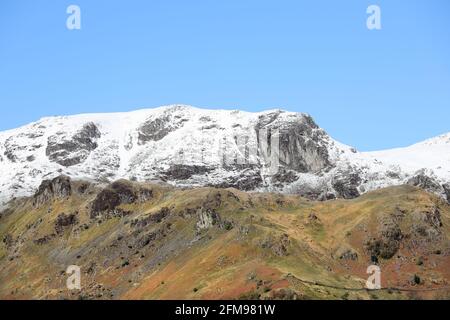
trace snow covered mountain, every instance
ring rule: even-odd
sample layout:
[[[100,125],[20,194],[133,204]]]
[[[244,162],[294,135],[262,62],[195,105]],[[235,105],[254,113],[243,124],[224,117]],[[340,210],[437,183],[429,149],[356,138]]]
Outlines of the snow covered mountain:
[[[313,199],[353,198],[374,189],[406,183],[416,185],[440,195],[450,201],[450,133],[406,148],[375,152],[362,153],[333,139],[306,114],[274,110],[258,113],[251,113],[239,111],[198,109],[190,106],[175,105],[152,109],[146,109],[126,113],[94,114],[45,118],[23,127],[0,133],[0,207],[12,198],[33,194],[42,181],[63,174],[71,177],[105,183],[123,178],[141,181],[160,181],[183,187],[206,186],[233,187],[244,190],[269,191],[300,194]],[[277,170],[272,171],[275,155]]]

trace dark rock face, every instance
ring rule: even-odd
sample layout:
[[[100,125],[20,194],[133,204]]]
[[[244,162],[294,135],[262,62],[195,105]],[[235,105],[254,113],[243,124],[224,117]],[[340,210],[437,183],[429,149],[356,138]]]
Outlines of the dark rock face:
[[[400,242],[402,239],[402,233],[398,225],[391,225],[384,228],[381,232],[381,237],[377,238],[373,238],[369,240],[366,244],[366,249],[372,257],[380,257],[384,259],[390,259],[396,254],[400,247]]]
[[[312,186],[308,184],[302,184],[296,188],[295,193],[301,196],[311,200],[317,200],[321,199],[322,195],[324,192],[323,188]]]
[[[37,245],[44,245],[49,243],[53,239],[55,235],[47,235],[43,237],[35,240],[32,242]]]
[[[377,234],[368,240],[365,244],[365,248],[368,253],[372,257],[372,261],[378,262],[378,258],[390,259],[397,253],[400,248],[401,242],[407,237],[407,231],[402,230],[400,227],[401,223],[405,216],[405,212],[400,210],[398,212],[387,215],[380,219]]]
[[[234,226],[234,222],[223,219],[216,210],[203,207],[199,207],[195,210],[198,217],[198,221],[196,225],[197,234],[200,234],[201,230],[208,229],[214,226],[224,230],[231,230]]]
[[[91,218],[95,218],[96,216],[100,215],[100,213],[107,211],[111,211],[113,210],[121,204],[119,195],[111,189],[108,188],[103,190],[97,195],[92,205],[91,216]]]
[[[169,133],[178,129],[184,125],[184,122],[189,121],[186,119],[184,119],[178,116],[174,116],[168,113],[157,119],[151,119],[145,122],[139,129],[138,136],[139,144],[144,144],[150,141],[159,141],[166,137]]]
[[[57,135],[49,137],[46,150],[46,154],[52,162],[55,162],[63,166],[68,167],[82,163],[87,159],[90,153],[98,147],[96,140],[101,137],[100,131],[94,123],[86,123],[74,136],[69,139],[62,139]]]
[[[12,150],[6,150],[4,153],[4,154],[8,160],[9,160],[14,163],[16,163],[18,159],[16,155],[14,154]]]
[[[115,211],[117,207],[123,204],[129,204],[134,203],[138,201],[143,202],[147,201],[152,198],[153,193],[151,190],[138,188],[138,189],[134,188],[131,184],[124,180],[120,180],[115,182],[100,192],[95,199],[92,204],[91,211],[91,218],[94,218],[98,216],[103,213],[109,213]]]
[[[71,226],[77,223],[77,215],[75,214],[71,214],[67,215],[63,213],[58,216],[56,221],[55,224],[55,230],[57,234],[62,234],[65,230],[66,228]]]
[[[8,160],[13,163],[18,163],[28,161],[27,158],[32,155],[31,153],[40,147],[33,144],[33,140],[30,135],[24,134],[18,134],[16,137],[12,136],[5,140],[4,144],[0,146],[0,150],[2,150],[3,154],[6,158],[5,160]],[[21,142],[18,143],[15,138],[20,138]],[[1,161],[4,158],[0,158]]]
[[[123,180],[119,180],[111,184],[110,188],[112,189],[112,190],[117,196],[121,204],[127,204],[134,203],[137,199],[133,186],[127,182]]]
[[[409,179],[407,182],[408,185],[416,186],[430,192],[438,192],[441,190],[441,186],[433,179],[426,175],[422,173],[419,174]]]
[[[339,197],[346,199],[351,199],[359,197],[360,195],[358,188],[361,182],[361,179],[358,174],[354,173],[348,173],[336,178],[332,182],[332,187],[336,192]]]
[[[444,190],[446,198],[447,198],[447,201],[450,205],[450,183],[447,183],[442,186]]]
[[[270,154],[271,136],[277,129],[280,135],[279,144],[279,151],[280,165],[292,170],[303,173],[312,172],[317,172],[331,166],[327,148],[325,144],[326,133],[318,127],[310,116],[304,115],[300,118],[296,118],[288,122],[276,123],[280,112],[272,113],[260,117],[259,121],[255,128],[258,136],[258,145],[263,154]],[[260,129],[267,129],[269,132],[266,142],[260,140]],[[267,146],[267,150],[263,149]]]
[[[135,220],[131,222],[131,226],[135,228],[141,229],[146,227],[148,225],[156,223],[159,223],[168,216],[169,216],[171,212],[169,208],[165,207],[153,214],[152,214],[147,217],[143,219]]]
[[[45,203],[51,200],[56,199],[60,199],[68,197],[72,194],[72,187],[70,178],[66,176],[60,176],[50,180],[44,180],[41,184],[38,190],[34,195],[33,204],[35,207],[39,207]]]
[[[229,178],[225,181],[219,184],[212,185],[213,187],[220,188],[234,188],[245,191],[250,191],[260,187],[263,183],[262,176],[258,173],[247,173],[243,172],[241,176],[237,176]]]
[[[194,175],[201,175],[209,172],[213,170],[212,168],[204,167],[206,166],[188,165],[173,165],[168,169],[170,170],[165,171],[162,176],[163,180],[167,181],[176,180],[187,180],[190,178]]]
[[[276,237],[270,236],[262,240],[261,247],[264,249],[271,249],[274,254],[278,256],[287,256],[288,254],[288,247],[290,243],[290,240],[287,234],[283,234],[283,235]]]
[[[354,261],[358,260],[358,255],[354,250],[348,249],[339,256],[339,259],[344,260],[350,260]]]
[[[197,211],[198,217],[198,221],[196,226],[197,230],[198,231],[210,228],[215,225],[220,225],[222,221],[220,215],[214,210],[202,208],[198,208]]]
[[[151,200],[153,197],[153,192],[151,189],[141,188],[138,190],[137,191],[137,200],[142,203]]]
[[[415,186],[420,188],[431,193],[440,194],[450,205],[450,183],[441,184],[437,181],[431,177],[422,172],[420,172],[413,177],[408,180],[407,183],[409,185]]]
[[[425,222],[432,227],[436,229],[438,229],[442,227],[443,226],[441,216],[441,214],[438,208],[435,208],[425,213]]]
[[[170,124],[169,126],[170,120],[168,116],[164,118],[160,118],[150,121],[146,122],[140,129],[139,134],[139,142],[144,143],[150,141],[158,141],[164,138],[167,134],[171,132]]]
[[[86,192],[89,187],[89,184],[87,183],[82,183],[78,188],[78,190],[77,188],[78,193],[83,194]]]
[[[15,242],[13,238],[10,234],[8,234],[4,236],[2,241],[5,245],[7,249],[9,249],[13,246]]]
[[[323,192],[317,199],[319,201],[327,201],[336,199],[336,195],[332,193],[327,192]]]
[[[71,181],[69,177],[65,176],[59,176],[52,180],[52,185],[54,193],[58,198],[64,198],[70,196],[72,192],[71,183]]]
[[[150,245],[154,242],[162,239],[167,236],[166,235],[166,231],[168,231],[164,228],[154,231],[150,232],[146,234],[145,234],[136,240],[135,245],[136,249],[142,249]]]
[[[280,169],[279,172],[272,176],[272,181],[277,187],[281,187],[287,184],[293,183],[299,179],[296,173],[292,171],[288,171],[284,169]]]
[[[422,250],[429,250],[430,246],[439,250],[449,245],[443,234],[442,229],[443,226],[440,211],[438,207],[433,207],[428,209],[417,211],[410,213],[401,210],[384,218],[380,223],[378,230],[377,235],[370,238],[365,244],[365,248],[372,257],[373,261],[378,261],[378,258],[391,259],[399,250],[402,247],[419,252]],[[408,220],[408,225],[403,223]]]
[[[441,239],[442,231],[442,220],[440,210],[436,207],[423,211],[419,212],[415,212],[414,216],[413,231],[417,236],[424,238],[424,240],[431,242],[436,242]]]

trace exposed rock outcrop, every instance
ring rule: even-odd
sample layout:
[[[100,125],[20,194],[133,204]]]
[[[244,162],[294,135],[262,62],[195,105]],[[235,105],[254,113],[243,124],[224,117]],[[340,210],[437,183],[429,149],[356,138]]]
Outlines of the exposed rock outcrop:
[[[65,213],[61,213],[63,214],[58,215],[57,219],[55,223],[55,230],[57,234],[62,234],[65,230],[67,228],[71,226],[76,224],[78,220],[77,217],[77,213],[75,213],[67,215]]]
[[[139,128],[138,135],[139,144],[144,144],[151,141],[159,141],[166,137],[169,133],[174,131],[183,126],[183,124],[189,120],[180,116],[174,115],[169,110],[162,115],[156,118],[152,118],[148,120]]]
[[[441,185],[435,178],[431,177],[424,172],[424,170],[421,170],[408,180],[407,183],[409,185],[415,186],[427,191],[433,193],[440,195],[450,204],[450,183],[445,183]]]
[[[144,188],[136,188],[129,182],[125,180],[120,180],[113,183],[109,186],[103,189],[96,197],[92,204],[90,216],[94,218],[104,213],[112,213],[119,206],[123,204],[129,204],[137,202],[145,202],[152,198],[153,194],[152,190]]]
[[[48,138],[48,144],[46,150],[46,154],[51,162],[55,162],[63,166],[68,167],[79,164],[85,161],[93,150],[95,150],[98,146],[96,140],[101,137],[101,133],[94,123],[86,123],[79,131],[69,138],[57,134]]]
[[[214,211],[209,209],[204,210],[202,209],[198,209],[197,211],[198,217],[198,221],[196,225],[198,231],[199,230],[208,229],[217,224],[221,224],[221,219],[219,215]]]
[[[385,216],[380,222],[378,229],[377,235],[371,237],[365,244],[365,248],[372,257],[374,261],[378,261],[378,258],[390,259],[398,252],[401,247],[418,252],[432,248],[439,250],[444,246],[447,245],[443,236],[442,231],[443,225],[439,208],[434,206],[428,209],[422,209],[409,213],[405,211],[401,211]]]
[[[261,247],[265,249],[271,249],[274,254],[281,257],[283,256],[287,256],[288,254],[288,247],[290,243],[290,240],[288,235],[287,234],[283,234],[278,236],[274,236],[272,235],[262,240]]]
[[[257,169],[249,169],[242,171],[239,175],[235,175],[231,177],[226,178],[223,182],[210,185],[211,186],[219,188],[234,188],[245,191],[249,191],[257,189],[263,185],[263,180],[260,171]]]
[[[436,181],[432,178],[428,176],[425,173],[421,172],[423,173],[419,173],[415,176],[409,179],[407,182],[408,185],[416,186],[428,191],[433,192],[439,192],[443,189],[442,188],[437,181]]]
[[[213,170],[213,168],[209,168],[205,166],[189,165],[181,165],[175,164],[170,167],[169,170],[165,171],[162,176],[163,180],[167,181],[174,180],[186,180],[190,178],[194,175],[202,175],[209,172]]]
[[[316,172],[331,166],[327,148],[326,133],[321,129],[317,125],[309,115],[304,115],[293,117],[289,120],[277,121],[281,112],[275,112],[260,117],[256,129],[258,138],[259,148],[262,149],[263,154],[271,155],[271,135],[278,131],[279,135],[279,155],[280,165],[284,166],[289,169],[299,172]],[[264,129],[268,131],[267,141],[260,141],[260,129]],[[266,146],[267,150],[263,150]]]
[[[38,190],[35,194],[33,198],[33,204],[35,207],[39,207],[50,200],[66,198],[72,194],[72,188],[71,179],[66,176],[59,176],[51,180],[44,180],[41,184]]]
[[[443,185],[443,187],[447,201],[450,205],[450,183],[447,183]]]
[[[360,196],[360,192],[358,191],[358,187],[361,183],[361,179],[358,174],[354,173],[347,173],[335,178],[332,182],[332,185],[338,196],[345,199],[352,199]]]
[[[155,213],[153,213],[148,216],[144,218],[133,220],[130,225],[134,228],[140,229],[144,228],[149,225],[153,224],[160,223],[167,217],[169,216],[171,212],[169,208],[165,207]]]

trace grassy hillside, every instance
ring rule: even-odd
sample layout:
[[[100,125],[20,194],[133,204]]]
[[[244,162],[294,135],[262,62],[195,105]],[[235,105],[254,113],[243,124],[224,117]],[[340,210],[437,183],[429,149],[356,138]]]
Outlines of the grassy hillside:
[[[450,207],[440,199],[419,189],[409,186],[393,187],[369,193],[357,199],[314,202],[299,197],[274,194],[246,193],[233,189],[200,188],[183,190],[166,186],[120,181],[103,188],[84,182],[68,181],[63,189],[57,184],[43,186],[34,198],[16,199],[0,218],[0,298],[7,299],[383,299],[450,298],[450,290],[442,290],[450,281]],[[381,266],[383,291],[365,291],[366,269],[371,263]],[[69,291],[66,287],[66,267],[77,264],[82,269],[82,291]]]

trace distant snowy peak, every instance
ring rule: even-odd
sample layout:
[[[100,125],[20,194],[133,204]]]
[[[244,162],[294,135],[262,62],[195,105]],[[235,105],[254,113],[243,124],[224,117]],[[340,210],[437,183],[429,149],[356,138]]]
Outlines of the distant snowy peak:
[[[244,190],[271,191],[300,194],[313,199],[353,198],[373,189],[398,184],[408,183],[420,186],[450,199],[450,141],[450,134],[443,135],[406,148],[376,152],[360,153],[351,147],[335,141],[306,114],[276,110],[254,113],[232,110],[206,110],[183,105],[174,105],[158,108],[119,113],[48,117],[23,127],[0,133],[0,204],[14,197],[33,194],[43,179],[50,179],[62,174],[77,179],[87,179],[94,182],[107,182],[123,178],[144,181],[163,181],[174,185],[188,187],[206,186],[233,187]]]
[[[446,181],[450,181],[450,133],[448,133],[413,145],[408,147],[367,153],[367,156],[378,159],[388,165],[393,165],[401,167],[402,169],[411,173],[415,171],[422,170],[428,171],[439,179]]]

